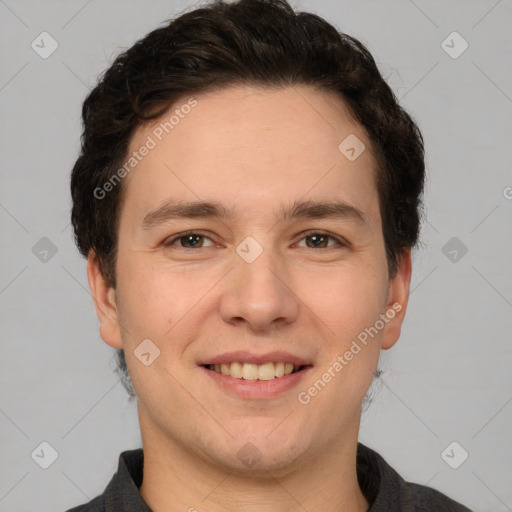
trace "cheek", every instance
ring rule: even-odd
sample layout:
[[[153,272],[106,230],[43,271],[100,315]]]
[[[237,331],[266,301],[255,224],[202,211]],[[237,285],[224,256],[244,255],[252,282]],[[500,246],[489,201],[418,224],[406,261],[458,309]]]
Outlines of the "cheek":
[[[185,347],[179,340],[188,339],[183,334],[198,327],[197,317],[210,310],[204,297],[210,297],[209,292],[222,275],[214,270],[198,274],[197,270],[183,266],[170,266],[164,261],[150,263],[151,258],[143,253],[129,255],[129,259],[119,266],[119,283],[123,284],[121,293],[123,300],[122,320],[126,328],[125,342],[132,346],[147,338],[154,340],[159,346],[166,347],[166,353],[171,346],[173,352],[178,352]]]
[[[317,274],[314,278],[310,275],[300,285],[300,294],[301,298],[314,314],[326,327],[327,338],[334,336],[339,340],[344,340],[356,336],[362,330],[375,322],[383,310],[383,306],[387,297],[387,283],[384,278],[370,267],[360,266],[347,267],[342,269],[334,269]]]
[[[162,336],[180,316],[180,310],[185,302],[181,288],[175,279],[171,280],[165,273],[158,272],[141,257],[139,258],[130,255],[128,262],[126,257],[123,263],[118,268],[120,295],[123,299],[122,306],[122,320],[126,326],[127,334],[134,344],[139,337],[159,340]]]

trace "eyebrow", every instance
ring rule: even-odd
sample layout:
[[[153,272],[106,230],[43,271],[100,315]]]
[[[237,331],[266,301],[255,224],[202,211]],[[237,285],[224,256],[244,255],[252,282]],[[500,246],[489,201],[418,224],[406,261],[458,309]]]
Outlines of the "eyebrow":
[[[228,220],[235,220],[239,217],[234,210],[216,201],[169,202],[146,214],[142,222],[142,229],[148,230],[164,223],[169,220],[178,219],[215,218]],[[289,206],[281,206],[279,221],[304,218],[315,219],[325,219],[329,218],[342,219],[355,222],[366,227],[371,227],[366,214],[354,206],[342,201],[315,201],[311,200],[305,201],[296,200]]]

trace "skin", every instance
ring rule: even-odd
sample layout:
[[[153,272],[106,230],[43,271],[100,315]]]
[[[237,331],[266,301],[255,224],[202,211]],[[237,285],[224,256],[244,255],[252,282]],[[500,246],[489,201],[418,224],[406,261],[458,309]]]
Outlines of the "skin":
[[[141,495],[154,512],[195,510],[224,511],[366,511],[369,505],[357,484],[356,453],[362,402],[372,380],[381,350],[390,349],[398,340],[407,305],[411,273],[410,250],[401,261],[397,275],[389,280],[375,180],[376,164],[367,135],[338,96],[303,86],[274,89],[236,86],[195,96],[199,104],[128,174],[119,227],[116,291],[106,284],[93,250],[88,257],[88,277],[100,322],[100,336],[110,347],[123,348],[136,395],[145,460]],[[269,400],[235,399],[213,383],[196,364],[200,359],[237,349],[261,353],[282,349],[308,359],[314,367],[298,386]],[[168,200],[216,200],[238,211],[237,220],[203,219],[172,219],[149,231],[140,228],[144,216]],[[367,228],[349,219],[298,219],[278,222],[278,207],[303,199],[325,200],[341,199],[363,211],[368,220]],[[297,393],[311,387],[361,333],[397,302],[403,308],[306,406],[297,400]],[[367,148],[355,161],[349,161],[337,147],[350,134],[355,134]],[[160,349],[160,356],[147,367],[134,355],[134,350],[147,337]],[[250,235],[263,247],[263,253],[249,265],[235,250]],[[251,468],[237,457],[237,451],[250,441],[262,456]],[[140,148],[161,120],[139,128],[131,140],[130,151]],[[332,238],[316,247],[304,231],[328,232],[349,242],[343,247]],[[200,230],[199,239],[163,246],[172,236],[187,230]]]

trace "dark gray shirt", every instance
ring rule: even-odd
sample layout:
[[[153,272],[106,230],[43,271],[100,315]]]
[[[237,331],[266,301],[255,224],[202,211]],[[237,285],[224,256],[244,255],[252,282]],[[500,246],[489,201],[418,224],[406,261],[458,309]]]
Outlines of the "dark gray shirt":
[[[358,442],[357,449],[357,474],[360,487],[370,506],[367,512],[471,512],[470,509],[456,502],[433,488],[405,481],[378,453]],[[141,496],[139,492],[143,477],[143,449],[125,451],[120,454],[118,469],[103,493],[88,503],[69,510],[66,512],[152,512]]]

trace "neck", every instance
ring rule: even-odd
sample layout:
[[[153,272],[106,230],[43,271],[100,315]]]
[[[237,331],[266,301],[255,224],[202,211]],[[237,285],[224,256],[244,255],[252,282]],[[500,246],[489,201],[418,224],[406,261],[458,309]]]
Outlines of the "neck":
[[[144,455],[143,482],[140,488],[142,498],[154,512],[199,512],[205,510],[212,512],[299,512],[341,511],[346,512],[367,512],[369,504],[362,493],[358,483],[356,469],[356,457],[359,422],[345,437],[316,458],[307,453],[293,464],[293,468],[269,469],[262,468],[257,472],[243,472],[218,464],[212,459],[191,451],[178,442],[150,427],[147,421],[140,417]]]

